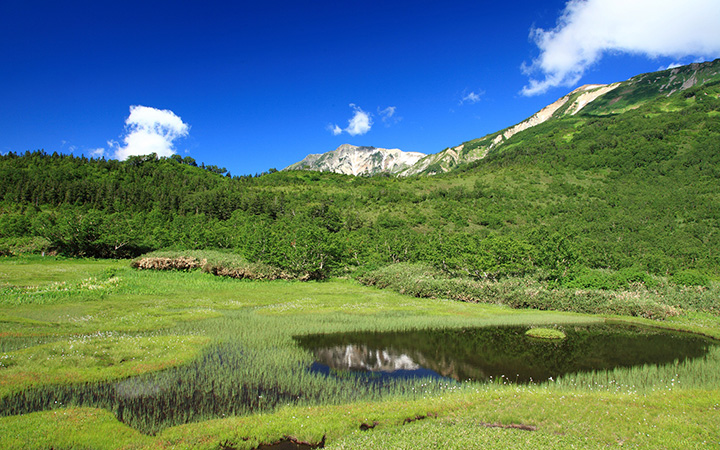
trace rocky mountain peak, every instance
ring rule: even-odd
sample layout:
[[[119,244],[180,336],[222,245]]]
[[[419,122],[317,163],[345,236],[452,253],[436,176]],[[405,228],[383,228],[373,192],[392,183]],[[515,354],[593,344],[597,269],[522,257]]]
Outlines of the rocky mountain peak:
[[[283,170],[308,170],[327,171],[351,175],[370,175],[378,173],[396,173],[414,164],[427,155],[417,152],[406,152],[399,149],[388,149],[364,146],[356,146],[349,144],[344,144],[332,151],[321,154],[310,154],[299,162],[289,166]]]

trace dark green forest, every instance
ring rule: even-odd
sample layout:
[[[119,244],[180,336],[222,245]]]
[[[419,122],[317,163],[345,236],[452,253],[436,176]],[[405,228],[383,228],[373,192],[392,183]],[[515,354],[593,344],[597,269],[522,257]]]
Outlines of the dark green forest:
[[[447,274],[488,281],[514,276],[529,276],[571,283],[598,270],[670,276],[687,270],[717,278],[720,265],[720,84],[710,83],[668,96],[662,96],[621,114],[597,115],[589,113],[554,119],[513,136],[504,146],[483,159],[441,175],[400,178],[392,176],[357,177],[306,171],[271,171],[258,176],[233,176],[217,166],[198,166],[192,158],[143,156],[123,161],[85,158],[40,151],[0,155],[0,254],[55,252],[61,255],[106,258],[129,258],[157,249],[223,249],[255,262],[315,278],[356,273],[396,263],[423,263]]]

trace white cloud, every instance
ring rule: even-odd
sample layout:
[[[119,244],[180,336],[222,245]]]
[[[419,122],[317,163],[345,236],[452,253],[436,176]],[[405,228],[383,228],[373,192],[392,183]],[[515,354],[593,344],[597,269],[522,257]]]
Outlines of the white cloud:
[[[100,158],[104,156],[105,156],[105,149],[103,148],[97,148],[95,149],[91,149],[86,152],[92,157],[95,158]]]
[[[657,71],[661,71],[669,69],[672,69],[684,65],[676,62],[673,62],[666,66],[662,66],[657,69]]]
[[[378,112],[384,124],[388,127],[399,122],[402,118],[396,115],[397,106],[390,106],[382,110],[378,107]]]
[[[112,141],[107,142],[112,147],[116,147],[115,157],[120,160],[125,160],[130,156],[145,155],[154,153],[162,157],[167,157],[175,153],[172,143],[177,139],[188,135],[189,126],[170,110],[160,110],[155,108],[137,105],[130,107],[130,114],[126,120],[126,133],[123,139],[124,146]]]
[[[366,134],[371,128],[373,124],[371,114],[362,110],[362,109],[351,103],[350,107],[354,109],[354,115],[348,122],[348,127],[341,129],[337,124],[331,124],[326,128],[335,135],[340,135],[343,131],[353,136]]]
[[[472,91],[468,93],[465,90],[462,95],[463,95],[460,102],[461,105],[467,103],[473,104],[479,102],[481,98],[481,97],[485,92],[481,90],[482,91],[476,92]]]
[[[353,104],[349,104],[354,110],[354,115],[349,121],[348,127],[344,130],[349,134],[353,136],[366,134],[371,128],[372,124],[372,120],[370,114],[364,111],[360,108]]]
[[[540,72],[541,78],[530,78],[528,84],[522,90],[523,95],[541,94],[554,87],[571,86],[579,82],[587,69],[602,58],[605,53],[614,52],[641,55],[652,58],[663,56],[679,58],[690,56],[698,56],[711,59],[720,56],[720,0],[569,0],[554,29],[546,30],[535,28],[531,30],[531,37],[540,50],[540,56],[529,65],[523,64],[523,72],[529,76]]]
[[[394,116],[395,112],[397,108],[394,106],[390,106],[382,110],[379,110],[379,113],[384,117],[390,118],[390,117]]]
[[[335,124],[327,124],[329,125],[325,128],[329,131],[334,135],[336,136],[339,135],[343,132],[342,128]]]

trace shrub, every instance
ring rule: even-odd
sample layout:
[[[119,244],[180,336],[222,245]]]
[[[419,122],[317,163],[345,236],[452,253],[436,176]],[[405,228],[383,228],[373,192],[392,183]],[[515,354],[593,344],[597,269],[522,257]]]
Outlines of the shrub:
[[[25,254],[34,254],[51,253],[50,241],[42,237],[33,236],[31,237],[26,237],[0,238],[0,256],[15,256]]]
[[[589,269],[584,267],[575,270],[565,277],[560,283],[563,287],[577,289],[608,290],[615,290],[627,288],[631,285],[640,283],[648,287],[655,287],[658,283],[650,274],[636,267],[627,268],[615,271],[604,269]]]
[[[606,290],[611,290],[618,289],[622,284],[620,278],[610,271],[604,270],[583,268],[578,271],[570,275],[561,282],[562,286],[566,288],[579,289]]]
[[[710,286],[710,281],[709,277],[705,274],[697,270],[684,270],[674,274],[671,278],[671,282],[677,285],[682,286]]]
[[[649,273],[636,267],[629,267],[631,268],[621,269],[618,273],[618,277],[623,281],[625,286],[635,283],[641,283],[648,287],[656,287],[659,283]]]

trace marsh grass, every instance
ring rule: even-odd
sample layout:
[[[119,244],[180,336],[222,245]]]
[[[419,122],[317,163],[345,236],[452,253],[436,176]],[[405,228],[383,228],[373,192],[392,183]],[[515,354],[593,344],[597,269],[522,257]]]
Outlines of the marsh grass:
[[[100,299],[109,293],[115,292],[120,282],[117,272],[127,270],[127,261],[109,260],[76,260],[52,257],[31,256],[19,258],[0,258],[0,305],[12,305],[47,304]]]
[[[717,393],[701,399],[694,399],[691,392],[683,394],[654,394],[642,397],[621,394],[610,397],[587,393],[559,394],[548,388],[518,386],[442,398],[445,404],[434,410],[429,400],[426,412],[441,411],[438,417],[420,420],[401,426],[389,424],[390,420],[381,418],[377,427],[370,432],[355,430],[336,440],[330,440],[329,449],[376,449],[397,448],[430,449],[438,448],[459,449],[475,448],[506,449],[606,448],[623,447],[652,449],[663,448],[713,448],[719,444],[713,423],[717,416],[711,412],[718,403]],[[532,426],[536,431],[500,428],[512,424]]]
[[[16,392],[42,385],[59,385],[80,380],[87,382],[111,379],[120,379],[146,372],[158,370],[189,362],[198,356],[198,349],[209,342],[207,338],[199,336],[163,336],[141,337],[98,332],[94,334],[74,336],[70,338],[19,350],[0,354],[0,370],[2,370],[2,384],[0,384],[0,398]]]
[[[60,257],[23,256],[25,257],[0,257],[0,287],[39,287],[55,283],[75,283],[91,277],[101,277],[110,271],[127,268],[128,262],[124,260],[69,259]]]
[[[505,325],[550,326],[601,321],[601,317],[545,311],[513,309],[503,305],[485,305],[430,298],[417,298],[363,286],[349,280],[303,283],[279,280],[261,283],[213,276],[208,273],[139,271],[98,264],[90,275],[120,278],[115,289],[103,296],[83,297],[81,283],[86,277],[79,269],[68,278],[77,296],[48,291],[41,303],[5,290],[0,296],[0,341],[8,360],[47,358],[53,350],[57,365],[49,372],[76,371],[66,383],[42,383],[2,396],[3,411],[54,408],[49,411],[0,418],[0,443],[5,448],[87,447],[114,448],[126,445],[186,448],[217,448],[225,439],[242,449],[289,435],[316,442],[327,432],[338,443],[343,435],[349,439],[362,421],[381,420],[390,434],[367,447],[378,448],[384,442],[404,442],[407,448],[413,441],[397,429],[403,418],[434,411],[456,414],[461,427],[444,429],[418,422],[418,433],[438,433],[438,439],[474,431],[473,416],[485,421],[527,421],[570,433],[561,420],[579,408],[620,408],[619,402],[640,418],[641,411],[629,405],[649,399],[674,411],[688,395],[717,400],[720,353],[714,348],[704,360],[667,365],[594,372],[522,387],[502,383],[457,383],[422,380],[396,383],[381,391],[359,379],[327,377],[307,371],[312,355],[296,346],[293,336],[350,331],[379,331]],[[104,431],[111,421],[106,410],[143,433],[157,433],[157,439],[146,438],[117,423],[126,440],[110,442],[91,429],[97,419]],[[158,337],[156,349],[140,353],[157,356],[154,362],[136,366],[140,375],[129,377],[133,365],[121,355],[139,342],[150,342]],[[98,332],[108,332],[107,340],[99,339],[78,359],[57,357],[71,340]],[[66,422],[53,419],[65,414],[87,417],[86,431],[68,434]],[[23,430],[43,422],[52,440],[26,435],[20,444],[14,430]],[[679,329],[692,329],[695,316],[677,316],[661,325]],[[705,312],[702,318],[710,336],[720,327],[716,316]],[[615,420],[589,436],[606,443]],[[29,365],[24,375],[42,380],[42,367]],[[0,385],[10,379],[14,365],[0,371]],[[180,345],[167,350],[159,344],[186,339],[187,347]],[[580,429],[597,419],[585,414],[586,422],[572,418]],[[712,408],[691,414],[700,424]],[[109,355],[106,360],[93,354],[105,344]],[[486,436],[505,436],[512,443],[513,433],[492,431]],[[554,441],[537,439],[538,448],[552,448]],[[634,431],[626,426],[618,436],[632,439]],[[687,443],[702,442],[684,433]],[[76,407],[101,406],[103,411]],[[352,412],[352,421],[345,421],[346,411]],[[99,366],[108,361],[112,370]],[[570,438],[559,443],[576,442]]]
[[[68,303],[66,295],[82,293],[82,284],[70,285],[69,293],[48,290],[41,305],[33,298],[9,294],[16,306],[7,306],[2,313],[16,335],[13,349],[2,355],[8,366],[2,377],[6,386],[3,409],[6,414],[69,405],[103,406],[113,411],[122,420],[150,434],[170,425],[232,414],[246,414],[288,404],[334,404],[365,399],[376,399],[389,395],[426,395],[459,387],[454,384],[427,381],[386,383],[382,389],[357,379],[337,380],[308,372],[310,354],[298,348],[292,337],[300,334],[367,329],[384,330],[534,321],[575,321],[584,319],[547,314],[545,318],[502,309],[480,311],[470,305],[447,301],[429,302],[361,287],[350,281],[306,284],[282,281],[261,284],[213,276],[199,272],[153,272],[124,269],[111,274],[120,280],[112,294],[79,304]],[[157,392],[169,393],[159,401],[172,403],[182,413],[167,417],[166,407],[141,398]],[[180,366],[120,382],[112,381],[138,371],[150,372],[176,364]],[[106,333],[82,349],[73,336]],[[40,333],[53,340],[61,333],[70,337],[47,343],[34,342],[31,336]],[[162,347],[162,342],[186,339],[187,346]],[[148,337],[132,335],[159,331],[166,336]],[[139,353],[129,354],[129,347],[138,347]],[[202,346],[201,357],[191,359]],[[212,344],[206,346],[201,337],[207,337]],[[152,348],[142,345],[154,342],[160,343]],[[119,397],[118,392],[139,393]],[[30,361],[20,370],[19,361]],[[142,363],[134,362],[142,354]]]
[[[175,449],[216,450],[223,444],[239,450],[256,448],[261,443],[272,443],[288,435],[306,442],[320,442],[324,435],[329,449],[444,448],[536,448],[540,449],[628,447],[646,449],[671,448],[714,448],[719,444],[716,430],[720,397],[717,391],[675,391],[654,393],[646,395],[573,392],[556,392],[548,387],[528,386],[496,386],[417,399],[389,398],[377,401],[325,406],[292,406],[279,408],[273,413],[231,417],[187,424],[166,429],[154,437],[148,437],[116,421],[109,411],[90,408],[70,408],[0,418],[0,441],[4,448],[31,449],[63,448],[126,449]],[[489,428],[488,424],[522,424],[536,427],[536,431]],[[359,430],[362,423],[377,425],[370,431]],[[426,417],[408,424],[406,419]]]
[[[336,378],[310,372],[311,356],[296,346],[293,336],[301,334],[352,329],[361,330],[369,328],[384,330],[399,326],[408,329],[418,326],[417,318],[407,313],[397,313],[381,320],[361,313],[351,325],[341,313],[329,314],[320,321],[314,320],[314,315],[268,313],[262,308],[228,311],[216,318],[179,324],[172,332],[208,336],[215,342],[189,363],[163,371],[112,383],[88,384],[92,379],[86,371],[83,375],[84,383],[52,384],[3,398],[1,409],[7,413],[18,413],[70,405],[104,407],[114,412],[120,420],[146,433],[155,433],[169,426],[226,416],[274,410],[277,406],[290,405],[342,404],[360,400],[377,400],[391,396],[400,396],[408,399],[464,389],[463,385],[453,382],[425,379],[388,381],[380,385],[358,377]],[[10,354],[16,360],[28,353],[39,359],[43,357],[42,348],[35,347]],[[447,322],[428,316],[418,322],[430,329]],[[480,323],[508,323],[508,317],[498,317]],[[467,325],[467,319],[460,319],[456,324]],[[149,356],[144,356],[147,365]]]

